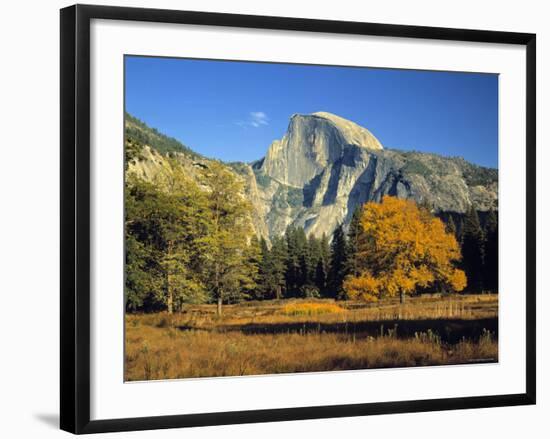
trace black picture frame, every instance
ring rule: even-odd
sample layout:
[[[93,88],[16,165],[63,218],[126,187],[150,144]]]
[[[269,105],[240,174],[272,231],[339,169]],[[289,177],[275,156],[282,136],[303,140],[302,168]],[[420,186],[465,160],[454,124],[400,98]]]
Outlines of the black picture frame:
[[[137,430],[296,420],[411,412],[418,412],[536,404],[536,323],[535,319],[536,285],[535,261],[536,255],[536,165],[536,34],[352,22],[167,10],[101,6],[76,5],[62,9],[60,13],[61,55],[60,69],[61,101],[60,121],[61,139],[61,248],[61,349],[60,428],[77,434]],[[291,408],[215,413],[188,414],[120,419],[90,420],[90,141],[90,23],[91,19],[120,20],[298,31],[476,42],[522,45],[526,47],[526,123],[527,171],[526,216],[527,220],[526,243],[527,292],[526,303],[526,393],[502,395]]]

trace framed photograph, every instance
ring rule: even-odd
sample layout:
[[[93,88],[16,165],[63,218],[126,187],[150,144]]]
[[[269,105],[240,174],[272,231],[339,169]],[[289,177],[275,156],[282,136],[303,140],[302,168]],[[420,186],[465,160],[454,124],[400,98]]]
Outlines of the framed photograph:
[[[535,34],[178,11],[76,5],[61,10],[61,428],[73,434],[535,404]]]

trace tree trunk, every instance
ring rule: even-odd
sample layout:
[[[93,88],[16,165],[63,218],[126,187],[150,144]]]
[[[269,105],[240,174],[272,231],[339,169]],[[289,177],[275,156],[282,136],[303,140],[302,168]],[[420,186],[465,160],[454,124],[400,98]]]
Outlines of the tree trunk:
[[[169,265],[166,269],[166,277],[167,299],[167,305],[168,313],[171,314],[173,313],[173,292],[171,286],[170,270],[170,266]],[[168,243],[168,249],[167,254],[171,256],[172,250],[172,243],[170,240]]]
[[[170,276],[171,275],[167,274],[167,309],[169,314],[173,314],[173,292],[170,283]]]
[[[404,302],[404,295],[403,291],[400,291],[400,304],[403,304]]]
[[[222,299],[220,295],[217,300],[217,315],[220,316],[222,315]]]
[[[167,306],[168,312],[170,314],[174,313],[173,312],[173,304],[171,292],[169,294]]]
[[[276,298],[278,301],[281,297],[281,287],[279,286],[277,286],[276,291]]]

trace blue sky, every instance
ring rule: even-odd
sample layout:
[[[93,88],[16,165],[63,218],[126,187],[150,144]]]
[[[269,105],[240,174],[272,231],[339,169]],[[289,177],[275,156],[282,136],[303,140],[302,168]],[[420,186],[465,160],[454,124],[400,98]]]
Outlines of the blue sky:
[[[489,74],[460,73],[259,63],[127,56],[125,61],[126,73],[126,111],[166,134],[175,138],[201,154],[226,161],[252,161],[263,157],[270,143],[284,135],[291,115],[297,113],[330,112],[351,120],[369,129],[385,147],[436,153],[448,156],[461,156],[470,161],[485,166],[498,167],[498,76]]]

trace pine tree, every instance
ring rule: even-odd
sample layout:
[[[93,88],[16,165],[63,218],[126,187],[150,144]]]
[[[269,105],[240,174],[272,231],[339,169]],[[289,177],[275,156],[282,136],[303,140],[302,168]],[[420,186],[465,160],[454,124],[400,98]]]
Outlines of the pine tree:
[[[285,276],[286,272],[286,263],[288,255],[286,241],[281,237],[275,237],[273,240],[271,251],[272,268],[271,277],[276,299],[281,299],[285,294],[285,290],[286,280]]]
[[[320,254],[320,259],[317,266],[316,271],[316,282],[319,289],[321,295],[325,296],[327,292],[329,280],[330,256],[330,247],[328,239],[324,232],[319,242]]]
[[[326,291],[327,285],[327,274],[325,265],[321,259],[319,259],[316,266],[315,275],[315,285],[318,290],[320,295],[324,295]]]
[[[446,228],[446,232],[449,233],[453,234],[456,238],[457,235],[457,231],[456,227],[452,214],[449,214],[446,223],[445,221]]]
[[[326,277],[323,267],[321,249],[321,240],[316,238],[312,233],[308,238],[307,249],[307,279],[302,288],[303,295],[310,297],[314,296],[317,297],[325,287]]]
[[[287,252],[285,276],[286,280],[286,288],[289,293],[295,294],[299,286],[300,262],[300,257],[297,239],[297,231],[293,226],[288,226],[285,233]]]
[[[357,276],[359,273],[359,269],[358,250],[362,236],[363,230],[361,223],[362,206],[358,206],[355,210],[352,216],[349,227],[347,237],[347,273]]]
[[[342,287],[344,279],[347,274],[348,261],[347,256],[347,240],[342,225],[336,227],[333,233],[333,237],[331,245],[331,256],[328,287],[329,287],[329,294],[333,297],[340,297],[342,292]]]
[[[485,244],[484,267],[484,289],[491,292],[498,292],[498,220],[497,216],[493,210],[490,210],[487,215],[485,223]]]
[[[296,229],[296,238],[298,257],[299,265],[298,280],[298,284],[297,286],[299,290],[303,290],[303,287],[310,284],[310,258],[308,240],[305,233],[304,229],[300,227]]]
[[[327,269],[330,263],[330,246],[329,241],[326,235],[326,233],[323,233],[320,241],[320,245],[321,257]]]
[[[260,249],[260,259],[258,269],[258,276],[257,287],[254,294],[257,299],[262,299],[267,297],[269,293],[270,288],[269,287],[271,268],[271,254],[266,241],[262,236],[259,243]]]
[[[321,251],[320,240],[316,238],[312,233],[308,238],[308,277],[310,281],[315,281],[316,277],[316,272],[318,263],[321,259]]]
[[[274,237],[271,249],[269,249],[266,241],[262,238],[260,242],[261,255],[259,267],[259,275],[258,286],[256,290],[256,297],[260,299],[269,299],[273,298],[278,299],[282,298],[285,285],[286,257],[286,243],[284,239],[279,237]]]
[[[472,292],[481,292],[483,288],[483,277],[482,273],[483,269],[484,249],[484,238],[477,212],[473,206],[468,211],[465,216],[463,224],[462,237],[462,264],[468,280],[467,291]]]

